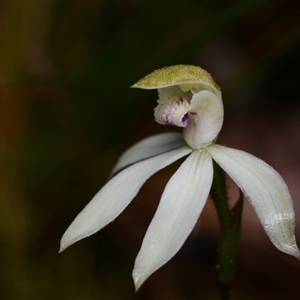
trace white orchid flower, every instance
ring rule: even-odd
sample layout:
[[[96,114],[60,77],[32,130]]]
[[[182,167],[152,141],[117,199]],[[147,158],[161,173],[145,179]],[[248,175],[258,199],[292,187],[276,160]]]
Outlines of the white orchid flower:
[[[270,166],[263,161],[245,152],[214,144],[223,123],[223,106],[220,89],[207,71],[198,67],[187,65],[178,65],[157,70],[137,82],[133,87],[147,89],[158,89],[159,96],[158,105],[155,109],[155,118],[158,123],[183,127],[183,136],[179,133],[163,133],[146,138],[128,149],[120,158],[113,171],[113,176],[78,215],[62,237],[60,252],[74,243],[95,233],[111,222],[122,212],[135,196],[148,178],[158,171],[184,156],[188,156],[166,185],[156,212],[147,231],[136,259],[133,274],[136,290],[154,272],[172,258],[179,250],[193,229],[208,197],[213,179],[213,160],[231,177],[246,196],[253,207],[266,233],[274,245],[280,250],[300,259],[300,255],[295,239],[295,226],[293,206],[289,191],[281,176]]]

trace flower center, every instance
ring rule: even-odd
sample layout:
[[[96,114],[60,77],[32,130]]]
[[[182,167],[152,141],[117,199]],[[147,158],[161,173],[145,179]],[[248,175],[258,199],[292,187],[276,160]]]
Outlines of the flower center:
[[[174,125],[178,127],[186,127],[188,124],[188,111],[190,107],[191,92],[184,92],[177,86],[169,88],[159,89],[159,93],[158,106],[154,109],[154,113],[155,119],[159,124],[168,125]]]
[[[193,89],[188,91],[184,91],[178,86],[173,86],[164,88],[158,89],[159,95],[158,104],[154,111],[155,120],[160,124],[169,125],[173,125],[184,128],[183,132],[183,136],[187,144],[194,149],[199,149],[215,140],[223,124],[223,107],[221,98],[211,91],[205,90]]]

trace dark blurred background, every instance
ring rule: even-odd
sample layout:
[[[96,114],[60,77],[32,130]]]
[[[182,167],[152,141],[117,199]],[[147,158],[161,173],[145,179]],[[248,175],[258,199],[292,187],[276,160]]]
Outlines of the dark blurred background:
[[[300,3],[295,1],[51,1],[0,1],[0,299],[219,299],[214,279],[214,267],[218,226],[218,221],[212,203],[208,201],[198,225],[178,254],[148,280],[135,295],[131,276],[134,260],[167,180],[180,164],[175,164],[157,174],[148,181],[133,202],[116,221],[97,234],[76,244],[61,254],[57,254],[61,237],[70,222],[107,180],[108,175],[119,155],[133,143],[148,135],[172,129],[156,124],[153,120],[153,109],[156,103],[156,91],[133,90],[128,86],[155,69],[174,64],[185,63],[198,65],[210,71],[222,89],[226,114],[224,126],[219,140],[221,144],[247,151],[265,160],[280,172],[289,186],[295,205],[297,226],[296,231],[300,244],[300,107],[299,103],[300,35]],[[243,232],[239,250],[233,291],[234,299],[300,299],[300,262],[278,251],[269,241],[252,209],[246,201],[243,216]],[[228,180],[233,203],[238,197],[237,188]]]

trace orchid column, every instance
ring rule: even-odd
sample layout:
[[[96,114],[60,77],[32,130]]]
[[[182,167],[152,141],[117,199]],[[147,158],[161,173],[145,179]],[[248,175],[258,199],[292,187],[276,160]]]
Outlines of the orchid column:
[[[120,158],[112,172],[112,177],[87,205],[75,219],[64,234],[61,241],[61,251],[77,241],[95,233],[117,217],[133,199],[145,181],[156,172],[184,156],[188,156],[166,185],[156,212],[149,226],[136,259],[132,276],[137,290],[149,276],[173,257],[179,250],[193,229],[211,192],[220,220],[219,269],[218,278],[222,299],[228,299],[234,259],[240,231],[240,222],[242,207],[242,196],[233,209],[229,209],[223,170],[233,179],[253,207],[266,233],[272,242],[278,249],[299,259],[300,255],[295,239],[295,226],[293,206],[287,186],[279,174],[265,162],[245,152],[215,144],[216,140],[223,123],[223,106],[220,89],[207,71],[198,67],[187,65],[179,65],[164,68],[153,72],[136,83],[133,87],[147,89],[158,89],[159,97],[154,113],[156,122],[166,125],[172,125],[183,128],[183,133],[165,133],[148,137],[129,148]]]

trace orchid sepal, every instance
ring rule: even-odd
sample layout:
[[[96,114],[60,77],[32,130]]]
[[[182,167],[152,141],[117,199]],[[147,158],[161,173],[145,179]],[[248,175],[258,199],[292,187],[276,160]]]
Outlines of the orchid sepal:
[[[219,145],[207,146],[207,150],[220,167],[228,174],[244,193],[253,207],[262,225],[274,246],[281,251],[294,256],[300,260],[300,253],[295,240],[295,216],[291,197],[287,187],[284,181],[277,171],[276,171],[269,165],[260,159],[246,152],[239,150],[226,147]]]

